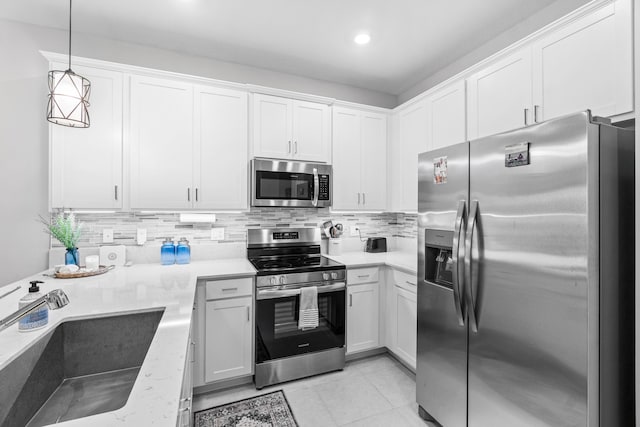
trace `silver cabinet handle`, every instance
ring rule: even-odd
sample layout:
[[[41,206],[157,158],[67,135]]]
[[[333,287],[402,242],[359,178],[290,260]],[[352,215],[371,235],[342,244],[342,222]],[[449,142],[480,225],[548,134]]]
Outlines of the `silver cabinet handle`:
[[[191,341],[190,345],[192,346],[191,357],[191,358],[190,362],[193,363],[195,362],[195,342],[193,341]],[[190,401],[190,398],[189,399]]]
[[[223,288],[222,290],[223,292],[230,291],[236,291],[239,289],[236,287],[232,288]]]
[[[195,201],[198,202],[198,188],[195,188]]]
[[[319,180],[317,168],[313,168],[314,186],[314,197],[312,203],[313,206],[316,207],[318,203],[319,191]]]
[[[358,193],[358,205],[361,203],[360,198],[360,194],[358,191],[357,195]]]
[[[179,410],[181,412],[186,412],[190,410],[190,407],[186,407]]]
[[[363,203],[362,201],[363,205],[366,204],[366,200],[365,197],[366,193],[362,193],[362,197]]]
[[[292,150],[291,141],[288,141],[288,153],[291,153]]]
[[[191,398],[189,397],[187,397],[180,400],[181,404],[182,403],[191,401]]]
[[[118,185],[116,185],[114,187],[115,199],[117,202],[118,198]]]
[[[251,321],[250,320],[250,307],[248,306],[246,307],[247,311],[246,309],[247,313],[247,322]]]
[[[351,308],[352,304],[352,294],[350,294],[349,297],[349,305]]]
[[[298,152],[298,144],[296,140],[294,143],[294,154],[297,154]]]
[[[370,276],[368,275],[359,275],[356,277],[361,278],[367,278]]]
[[[405,281],[406,283],[413,286],[417,286],[417,284],[410,281]]]
[[[188,188],[187,191],[187,199],[190,203],[191,200],[190,199],[190,188]]]
[[[463,305],[464,294],[462,291],[464,284],[464,271],[460,268],[465,266],[461,263],[465,259],[464,255],[460,257],[460,247],[464,248],[465,221],[466,205],[466,201],[462,200],[458,202],[458,209],[455,222],[452,249],[452,259],[454,267],[452,273],[454,304],[457,318],[460,326],[464,326],[465,315]]]
[[[539,110],[540,106],[538,105],[534,105],[534,121],[535,123],[539,123]]]
[[[527,126],[528,124],[528,114],[529,110],[528,108],[524,108],[524,125]]]
[[[465,254],[464,258],[465,274],[465,284],[469,317],[471,329],[474,333],[478,333],[478,313],[476,310],[477,301],[474,301],[472,275],[472,249],[473,237],[476,226],[476,220],[478,208],[478,201],[474,200],[471,204],[471,207],[468,219],[469,223],[467,230],[465,241]]]

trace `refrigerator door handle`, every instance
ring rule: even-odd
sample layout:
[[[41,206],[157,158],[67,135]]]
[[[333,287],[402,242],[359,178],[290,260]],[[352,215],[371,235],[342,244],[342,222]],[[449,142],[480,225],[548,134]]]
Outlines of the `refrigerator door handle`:
[[[466,225],[465,217],[466,209],[466,200],[461,200],[458,204],[458,208],[455,223],[452,252],[454,268],[453,267],[452,275],[454,302],[458,322],[460,326],[464,326],[466,314],[464,307],[464,277],[464,240],[462,240],[462,245],[460,245],[461,241],[464,237]],[[460,248],[463,252],[461,257]]]
[[[470,205],[470,211],[468,219],[469,222],[466,235],[465,244],[465,255],[464,259],[465,273],[465,284],[470,328],[474,333],[478,333],[477,302],[474,297],[473,292],[473,288],[474,288],[472,279],[473,275],[472,268],[472,244],[477,221],[476,220],[478,208],[478,200],[473,200]]]

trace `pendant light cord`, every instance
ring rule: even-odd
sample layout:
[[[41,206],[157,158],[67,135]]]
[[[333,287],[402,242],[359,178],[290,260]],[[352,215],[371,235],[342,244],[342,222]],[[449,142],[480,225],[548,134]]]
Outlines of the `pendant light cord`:
[[[71,39],[72,19],[71,17],[72,13],[72,0],[69,0],[70,5],[69,20],[69,64],[68,69],[71,70]]]

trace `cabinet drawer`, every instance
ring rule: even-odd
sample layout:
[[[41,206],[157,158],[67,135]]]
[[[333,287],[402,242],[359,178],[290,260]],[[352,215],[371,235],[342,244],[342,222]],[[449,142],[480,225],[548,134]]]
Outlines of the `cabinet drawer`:
[[[214,280],[206,281],[206,299],[210,300],[234,297],[243,296],[251,296],[253,289],[253,279],[249,277],[242,278],[219,280]]]
[[[399,270],[391,269],[391,282],[395,285],[399,287],[407,290],[416,294],[417,290],[416,282],[417,284],[417,276],[415,275],[409,274]]]
[[[379,267],[371,267],[369,268],[358,268],[360,269],[347,270],[347,284],[350,285],[365,283],[372,283],[378,281],[379,273]]]

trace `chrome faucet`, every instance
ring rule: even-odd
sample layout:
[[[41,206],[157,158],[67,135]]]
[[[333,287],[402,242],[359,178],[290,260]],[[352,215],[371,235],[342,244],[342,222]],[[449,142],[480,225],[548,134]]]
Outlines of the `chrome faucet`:
[[[39,298],[28,305],[23,307],[1,320],[0,321],[0,332],[17,322],[32,311],[45,304],[48,304],[49,309],[54,310],[64,307],[70,302],[66,294],[60,289],[56,289]]]

